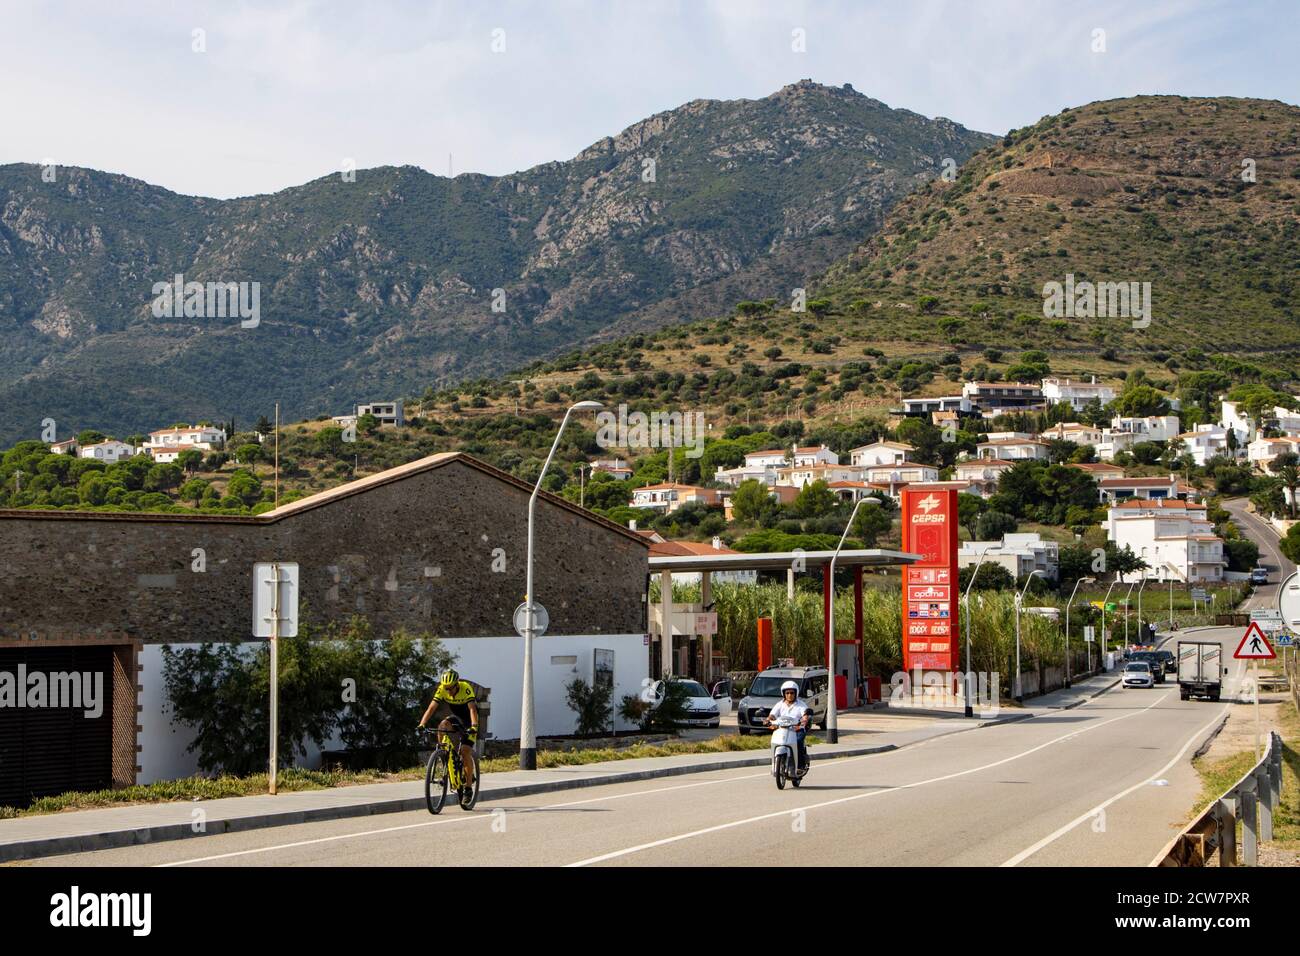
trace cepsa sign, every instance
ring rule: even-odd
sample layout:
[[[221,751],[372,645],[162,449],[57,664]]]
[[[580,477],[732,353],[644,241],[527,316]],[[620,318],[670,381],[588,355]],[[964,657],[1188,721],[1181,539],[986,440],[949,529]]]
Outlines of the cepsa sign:
[[[923,485],[913,485],[902,489],[902,551],[922,555],[918,562],[904,568],[902,611],[904,669],[955,671],[959,668],[959,647],[957,621],[957,491],[951,488],[929,489]]]

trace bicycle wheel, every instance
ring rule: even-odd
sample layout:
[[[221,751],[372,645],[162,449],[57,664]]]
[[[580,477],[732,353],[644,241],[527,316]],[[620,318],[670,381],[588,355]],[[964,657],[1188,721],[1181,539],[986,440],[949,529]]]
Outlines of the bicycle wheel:
[[[426,769],[425,790],[427,808],[431,814],[439,814],[445,803],[448,789],[448,770],[447,755],[445,751],[439,748],[431,755]]]
[[[459,803],[462,810],[469,811],[476,805],[479,794],[481,779],[476,755],[471,752],[469,760],[473,776],[473,784],[469,787],[462,787],[459,796]]]

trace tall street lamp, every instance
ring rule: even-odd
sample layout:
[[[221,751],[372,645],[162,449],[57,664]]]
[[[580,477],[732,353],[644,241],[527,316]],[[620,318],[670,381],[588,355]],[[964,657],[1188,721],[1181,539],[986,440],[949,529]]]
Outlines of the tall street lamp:
[[[1016,655],[1016,669],[1014,685],[1016,702],[1021,704],[1023,700],[1021,682],[1021,638],[1020,613],[1024,595],[1029,585],[1034,577],[1045,576],[1045,572],[1041,570],[1034,570],[1028,575],[1024,586],[1016,597],[1014,610],[1015,620]]]
[[[1092,577],[1078,578],[1065,608],[1065,651],[1066,661],[1065,684],[1067,688],[1072,686],[1071,677],[1071,663],[1069,651],[1069,617],[1072,604],[1081,583],[1095,583],[1096,579]]]
[[[534,690],[532,656],[535,631],[535,615],[536,603],[533,586],[535,506],[545,474],[557,449],[570,416],[574,411],[597,410],[604,407],[602,403],[589,400],[575,403],[566,412],[530,498],[528,507],[524,647],[520,741],[520,769],[536,770],[536,742],[534,724]]]
[[[1143,575],[1138,590],[1138,597],[1137,601],[1138,605],[1138,626],[1140,630],[1143,626],[1142,609],[1142,591],[1149,579],[1148,579],[1143,570]]]
[[[834,611],[835,602],[834,581],[835,563],[852,526],[859,509],[864,504],[881,505],[880,499],[873,497],[863,497],[856,502],[830,562],[829,579],[830,595],[827,625],[828,637],[828,664],[829,688],[826,721],[828,742],[833,744],[838,742],[836,690]]]
[[[970,718],[974,716],[971,691],[972,672],[971,657],[972,652],[970,594],[983,561],[987,553],[986,549],[981,551],[970,580],[963,595],[963,602],[965,609],[966,623],[966,674],[964,686],[965,703],[964,716]]]
[[[1110,592],[1119,579],[1119,575],[1116,571],[1116,577],[1109,585],[1102,602],[1102,642],[1101,653],[1105,653],[1108,649],[1108,632],[1106,624],[1106,608]],[[1102,667],[1104,668],[1104,657]]]
[[[1131,596],[1134,588],[1137,584],[1137,581],[1131,583],[1125,599],[1125,647],[1128,648],[1129,644],[1129,612]]]

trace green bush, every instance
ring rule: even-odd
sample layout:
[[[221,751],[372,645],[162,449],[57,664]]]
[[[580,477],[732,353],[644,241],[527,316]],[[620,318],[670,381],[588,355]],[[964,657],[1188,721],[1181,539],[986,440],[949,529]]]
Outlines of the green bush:
[[[608,685],[589,685],[580,677],[566,685],[566,698],[569,706],[576,714],[576,731],[578,735],[593,735],[608,731],[613,710],[611,702],[612,687]]]

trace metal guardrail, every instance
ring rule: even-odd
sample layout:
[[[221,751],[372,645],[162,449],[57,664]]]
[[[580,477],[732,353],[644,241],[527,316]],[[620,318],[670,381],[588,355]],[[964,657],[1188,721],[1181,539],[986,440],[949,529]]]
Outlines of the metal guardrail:
[[[1257,866],[1259,843],[1273,840],[1273,815],[1280,802],[1282,773],[1282,738],[1271,731],[1269,745],[1262,759],[1231,788],[1213,802],[1167,846],[1154,865],[1165,867],[1204,867],[1217,850],[1221,867],[1237,867],[1237,822],[1242,824],[1242,862],[1247,866]]]

